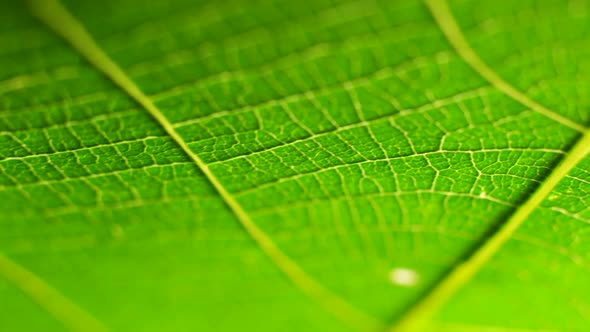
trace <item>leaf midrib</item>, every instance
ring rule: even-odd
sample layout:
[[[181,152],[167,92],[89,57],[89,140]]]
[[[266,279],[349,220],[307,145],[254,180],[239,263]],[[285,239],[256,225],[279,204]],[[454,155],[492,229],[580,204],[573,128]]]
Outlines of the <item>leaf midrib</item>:
[[[525,106],[542,115],[581,133],[581,135],[558,165],[541,183],[527,200],[515,210],[511,216],[479,246],[474,250],[466,260],[459,263],[403,316],[401,320],[392,325],[389,331],[394,332],[415,331],[422,330],[441,306],[445,303],[477,273],[512,236],[529,215],[534,211],[565,176],[590,153],[590,129],[578,124],[543,106],[534,101],[508,83],[484,62],[470,46],[454,18],[446,0],[424,0],[426,5],[445,36],[451,45],[456,51],[472,69],[503,93]]]
[[[326,288],[303,270],[299,265],[278,248],[272,239],[258,227],[234,197],[228,192],[215,175],[197,154],[193,152],[185,141],[176,130],[172,123],[168,120],[154,103],[105,52],[77,19],[57,0],[29,0],[32,13],[63,38],[89,62],[109,78],[128,95],[144,108],[160,125],[164,130],[179,146],[199,168],[247,232],[254,240],[262,250],[286,277],[306,294],[317,301],[327,310],[331,312],[343,321],[360,328],[377,328],[382,325],[376,319],[357,309],[340,297]]]

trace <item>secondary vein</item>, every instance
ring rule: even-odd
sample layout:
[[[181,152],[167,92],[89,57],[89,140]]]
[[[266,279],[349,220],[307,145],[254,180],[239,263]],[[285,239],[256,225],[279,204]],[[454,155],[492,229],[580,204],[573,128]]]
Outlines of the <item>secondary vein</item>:
[[[534,111],[544,116],[575,130],[579,132],[584,132],[587,128],[551,110],[536,102],[507,82],[501,77],[483,61],[471,47],[454,18],[446,0],[425,0],[426,5],[430,10],[435,20],[445,36],[456,51],[468,65],[497,89],[513,99]]]
[[[187,144],[171,123],[154,103],[110,57],[106,53],[86,30],[82,24],[57,0],[29,0],[30,6],[33,13],[42,21],[68,42],[93,65],[109,78],[147,111],[192,160],[201,170],[247,232],[270,259],[290,280],[306,294],[317,301],[327,310],[343,321],[364,330],[368,328],[374,329],[383,326],[376,319],[357,309],[321,284],[303,270],[300,266],[281,250],[267,234],[258,227],[230,192],[228,192],[208,166]]]
[[[493,257],[512,236],[519,227],[568,173],[584,158],[590,154],[590,129],[581,126],[538,104],[511,86],[499,76],[481,60],[468,44],[455,21],[445,0],[424,0],[444,33],[460,55],[478,72],[500,90],[533,110],[582,133],[580,137],[559,164],[524,203],[509,217],[507,221],[465,260],[459,264],[423,298],[399,321],[390,328],[390,332],[422,331],[439,308],[443,305],[461,288]]]
[[[40,306],[52,315],[65,326],[72,331],[87,332],[107,332],[108,330],[105,326],[94,317],[67,298],[58,291],[32,272],[0,253],[0,275],[17,286],[22,292],[31,298]]]

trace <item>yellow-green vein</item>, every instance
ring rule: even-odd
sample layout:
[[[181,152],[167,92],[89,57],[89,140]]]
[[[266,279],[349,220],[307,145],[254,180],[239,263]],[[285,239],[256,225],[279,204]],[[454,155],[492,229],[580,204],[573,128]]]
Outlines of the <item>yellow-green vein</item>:
[[[357,309],[322,285],[308,274],[279,248],[270,237],[259,228],[237,201],[225,188],[209,168],[194,151],[193,152],[171,123],[163,114],[154,103],[102,49],[79,21],[57,0],[29,0],[30,6],[33,13],[58,34],[67,41],[93,65],[102,72],[146,110],[165,130],[201,170],[248,233],[277,267],[298,287],[306,294],[317,301],[341,320],[362,329],[381,327],[381,323],[374,318]]]
[[[51,314],[66,327],[71,331],[84,332],[105,332],[109,330],[92,315],[82,309],[36,275],[22,266],[0,253],[0,276],[17,286],[21,291],[32,299],[45,310]]]
[[[534,111],[544,116],[575,130],[579,132],[584,132],[586,128],[583,126],[543,106],[531,99],[523,93],[515,88],[501,77],[483,61],[471,47],[467,41],[455,20],[447,3],[446,0],[425,0],[426,4],[443,33],[459,55],[472,69],[489,82],[497,89],[513,99]]]
[[[503,245],[526,219],[540,204],[563,178],[585,157],[590,153],[590,130],[586,130],[582,136],[561,162],[541,184],[523,205],[519,206],[506,222],[477,249],[468,259],[458,265],[429,293],[422,299],[398,322],[389,330],[398,332],[407,331],[421,331],[420,327],[427,322],[440,306],[444,304],[453,294],[470,280],[489,260]]]
[[[424,330],[432,316],[453,294],[469,281],[510,238],[518,228],[527,218],[542,202],[555,187],[580,161],[590,153],[590,130],[579,125],[538,104],[511,86],[500,77],[480,59],[470,47],[461,32],[444,0],[426,0],[427,5],[446,36],[457,51],[472,67],[497,88],[516,100],[536,111],[558,122],[579,131],[583,134],[560,163],[525,202],[517,208],[507,221],[464,261],[458,265],[402,318],[391,327],[389,331],[420,331]]]

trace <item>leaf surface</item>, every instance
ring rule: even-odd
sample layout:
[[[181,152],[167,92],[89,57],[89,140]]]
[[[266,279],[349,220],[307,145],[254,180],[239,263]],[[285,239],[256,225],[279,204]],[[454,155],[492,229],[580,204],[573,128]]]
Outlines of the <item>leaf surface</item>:
[[[416,1],[213,2],[124,0],[99,2],[33,1],[30,6],[4,3],[0,23],[0,194],[2,203],[0,255],[0,313],[9,330],[149,331],[178,330],[336,331],[397,327],[396,322],[429,321],[428,331],[487,330],[584,330],[590,303],[588,232],[590,178],[586,126],[590,121],[586,76],[590,72],[587,6],[585,1],[491,2],[461,1],[424,3]],[[481,252],[490,254],[477,265]]]

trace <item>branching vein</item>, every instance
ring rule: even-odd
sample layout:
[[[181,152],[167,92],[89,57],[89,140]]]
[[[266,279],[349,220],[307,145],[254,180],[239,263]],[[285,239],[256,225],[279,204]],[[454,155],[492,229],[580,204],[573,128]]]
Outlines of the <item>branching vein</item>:
[[[490,82],[493,86],[518,102],[524,105],[532,110],[579,132],[584,132],[587,128],[541,105],[530,98],[507,82],[501,77],[481,59],[471,47],[465,38],[460,28],[457,24],[445,0],[424,0],[443,33],[447,38],[450,43],[464,60],[470,66],[485,79]]]
[[[258,227],[238,202],[225,188],[209,168],[196,153],[191,150],[186,142],[175,129],[171,122],[167,119],[154,103],[102,49],[78,20],[74,17],[56,0],[31,0],[30,4],[32,12],[58,34],[66,40],[92,64],[108,77],[138,103],[156,120],[201,170],[248,233],[278,268],[298,287],[309,296],[314,299],[339,318],[348,323],[361,328],[376,327],[380,325],[375,319],[360,311],[316,281],[278,247],[269,236]]]
[[[478,57],[468,44],[454,19],[446,2],[442,0],[425,0],[428,6],[442,30],[461,56],[478,72],[500,90],[533,110],[567,126],[580,131],[582,135],[561,162],[526,201],[514,211],[507,221],[464,261],[458,265],[422,299],[398,322],[389,330],[398,332],[407,331],[422,331],[429,320],[441,306],[445,303],[479,271],[501,248],[513,235],[519,227],[568,173],[584,158],[590,153],[590,130],[568,120],[536,103],[514,88],[501,78]]]

